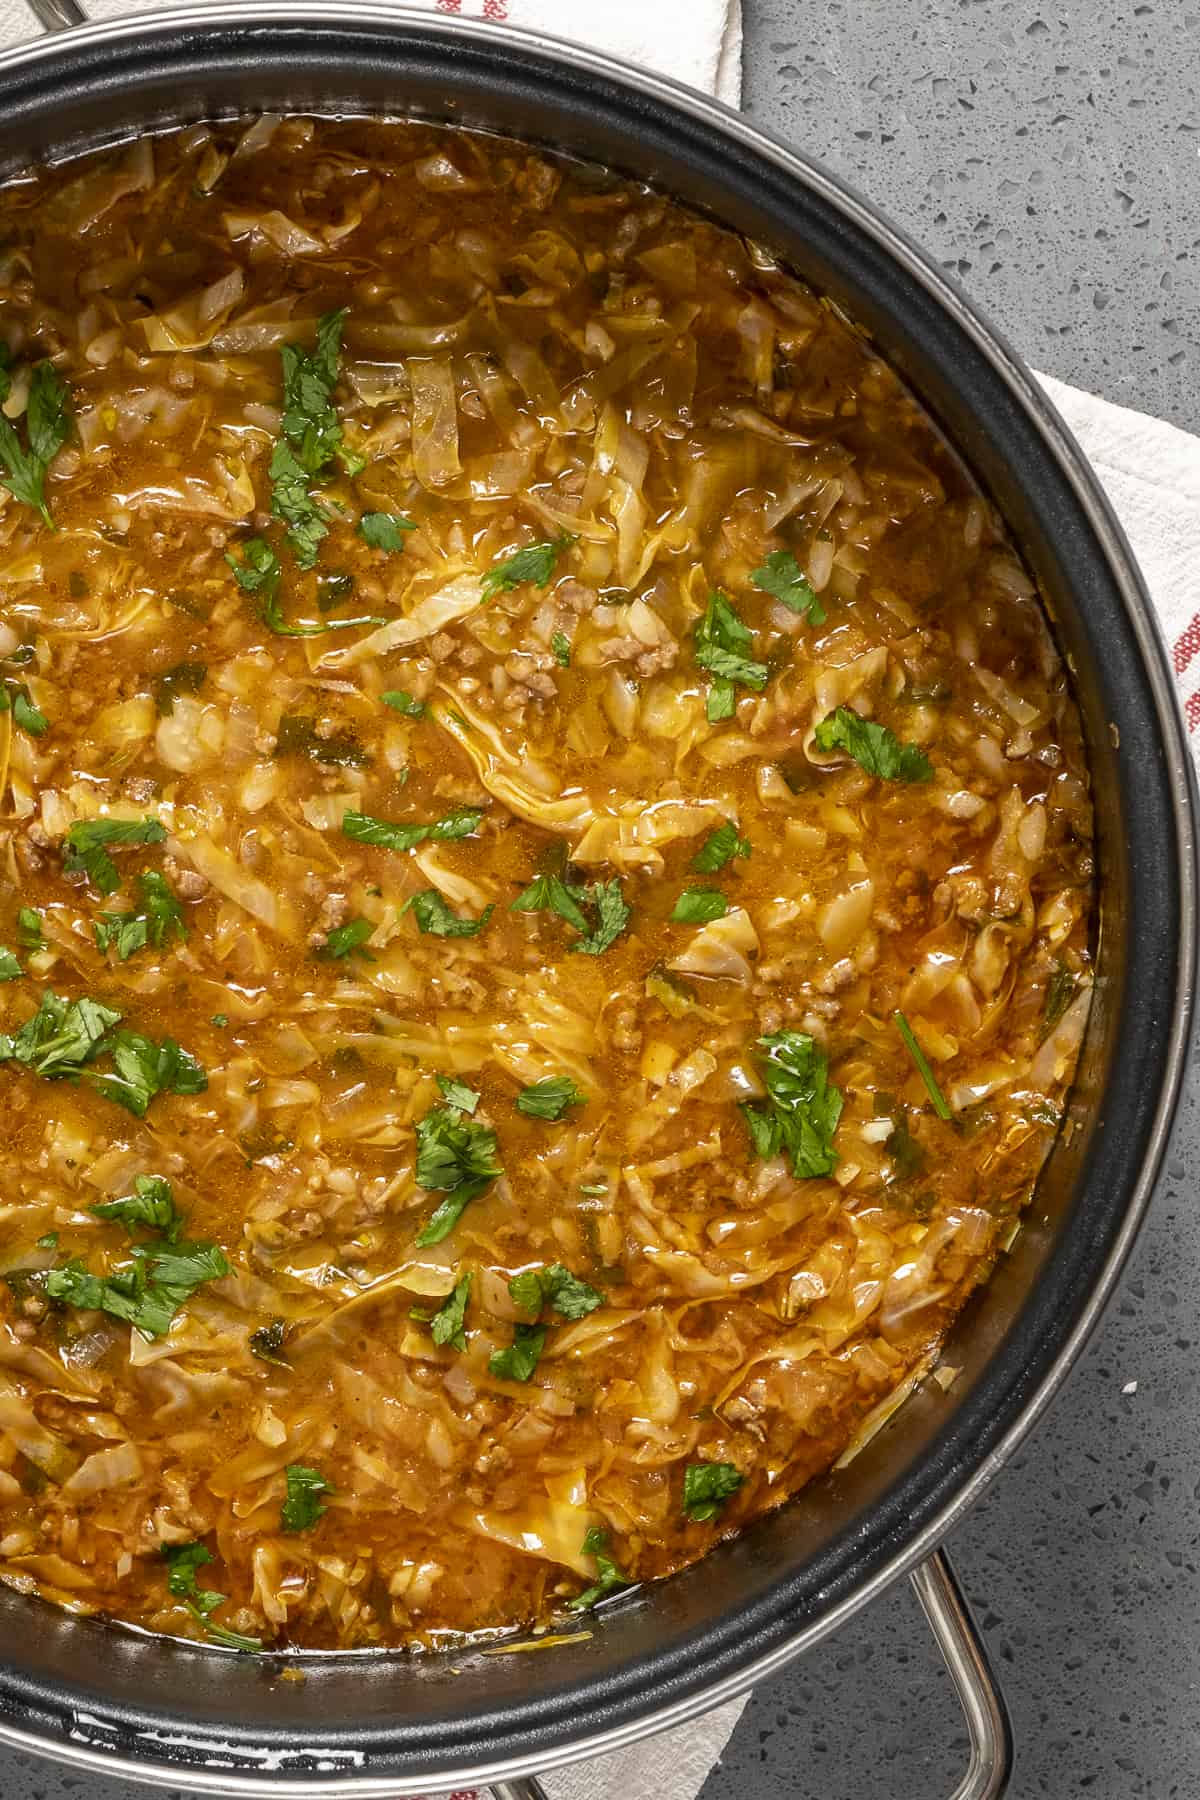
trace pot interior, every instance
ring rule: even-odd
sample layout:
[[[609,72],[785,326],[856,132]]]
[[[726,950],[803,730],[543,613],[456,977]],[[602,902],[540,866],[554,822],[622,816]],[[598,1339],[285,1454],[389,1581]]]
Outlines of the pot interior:
[[[478,1779],[484,1765],[532,1768],[604,1743],[667,1709],[694,1710],[754,1665],[805,1646],[885,1583],[945,1521],[1042,1392],[1126,1244],[1152,1177],[1177,1083],[1192,930],[1186,763],[1162,657],[1122,541],[1045,407],[1025,400],[1029,383],[946,283],[854,197],[817,169],[763,146],[731,114],[573,49],[565,55],[512,33],[369,7],[340,10],[302,5],[164,16],[76,34],[1,59],[0,168],[8,174],[35,156],[73,154],[144,131],[254,110],[421,116],[532,139],[644,179],[766,243],[863,326],[919,396],[1000,510],[1040,584],[1076,676],[1095,788],[1101,915],[1096,995],[1070,1116],[1013,1250],[955,1326],[944,1360],[962,1371],[948,1392],[928,1383],[853,1463],[682,1574],[603,1609],[586,1639],[544,1655],[306,1656],[304,1682],[281,1681],[282,1658],[249,1660],[75,1618],[0,1588],[0,1731],[23,1732],[62,1755],[90,1745],[179,1786],[205,1767],[226,1789],[305,1786],[326,1795],[350,1786]]]

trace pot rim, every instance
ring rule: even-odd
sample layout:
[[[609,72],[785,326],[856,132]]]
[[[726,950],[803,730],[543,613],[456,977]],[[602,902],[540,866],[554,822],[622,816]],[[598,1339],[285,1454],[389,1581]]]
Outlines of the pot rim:
[[[1176,688],[1155,616],[1121,528],[1094,473],[1055,407],[1029,371],[963,292],[918,246],[831,171],[749,122],[734,108],[666,76],[548,33],[368,0],[216,1],[80,25],[0,52],[0,85],[10,74],[62,56],[63,52],[139,43],[183,29],[196,38],[212,27],[300,28],[362,25],[435,41],[530,51],[651,99],[668,111],[682,112],[814,193],[902,269],[965,336],[1037,430],[1101,547],[1133,632],[1151,689],[1178,845],[1178,902],[1181,938],[1171,1017],[1164,1023],[1165,1073],[1140,1171],[1107,1254],[1076,1321],[1049,1368],[994,1446],[914,1536],[828,1610],[737,1670],[693,1693],[566,1743],[455,1769],[452,1775],[411,1778],[424,1792],[486,1786],[612,1752],[663,1730],[686,1723],[777,1673],[924,1559],[987,1487],[1047,1409],[1095,1329],[1135,1240],[1165,1155],[1182,1085],[1191,1031],[1197,956],[1197,802],[1194,773]],[[106,1721],[76,1710],[68,1742],[20,1728],[0,1715],[0,1741],[85,1771],[198,1793],[311,1800],[316,1788],[330,1800],[395,1800],[396,1775],[337,1773],[328,1765],[317,1775],[289,1776],[277,1759],[253,1773],[216,1765],[210,1746],[169,1732],[141,1733],[169,1750],[203,1749],[211,1756],[207,1769],[123,1756]]]

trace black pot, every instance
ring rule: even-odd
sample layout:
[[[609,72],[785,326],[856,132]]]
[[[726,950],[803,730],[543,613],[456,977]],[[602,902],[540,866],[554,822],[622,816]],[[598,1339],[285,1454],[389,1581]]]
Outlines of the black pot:
[[[1128,1251],[1158,1170],[1177,1097],[1191,1016],[1196,921],[1191,766],[1162,645],[1126,543],[1080,452],[1028,373],[941,272],[833,176],[699,95],[587,52],[507,30],[378,6],[298,4],[192,9],[86,28],[0,56],[0,166],[12,170],[34,155],[71,153],[185,122],[261,109],[413,115],[483,127],[564,148],[645,180],[770,245],[873,335],[999,506],[1042,589],[1077,679],[1095,790],[1101,898],[1096,997],[1070,1110],[1076,1130],[1053,1151],[1014,1249],[957,1323],[945,1356],[963,1372],[948,1393],[920,1391],[848,1469],[809,1486],[796,1501],[669,1581],[637,1592],[596,1617],[589,1640],[536,1656],[304,1656],[305,1683],[279,1681],[283,1658],[248,1659],[70,1616],[0,1588],[0,1737],[106,1772],[228,1793],[374,1795],[500,1779],[615,1746],[730,1697],[804,1649],[928,1553],[1039,1417],[1094,1324]],[[52,24],[70,17],[72,0],[38,0]]]

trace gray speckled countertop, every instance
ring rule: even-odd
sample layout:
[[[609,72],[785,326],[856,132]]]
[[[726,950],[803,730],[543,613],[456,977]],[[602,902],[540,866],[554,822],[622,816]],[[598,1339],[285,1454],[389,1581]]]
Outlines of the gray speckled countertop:
[[[746,0],[746,107],[753,118],[832,164],[940,258],[1035,367],[1200,431],[1200,0],[874,0]],[[1120,1292],[1064,1398],[948,1544],[1006,1683],[1018,1744],[1014,1799],[1189,1800],[1200,1792],[1200,1367],[1199,1263],[1200,1079],[1191,1082],[1169,1164]],[[966,1733],[915,1601],[902,1583],[783,1676],[756,1691],[703,1800],[943,1800],[963,1770]],[[147,1790],[83,1780],[0,1749],[1,1800],[134,1800]]]

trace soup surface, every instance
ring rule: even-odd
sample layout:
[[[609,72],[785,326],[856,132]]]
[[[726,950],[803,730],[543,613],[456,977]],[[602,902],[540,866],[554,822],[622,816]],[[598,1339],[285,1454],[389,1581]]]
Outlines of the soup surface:
[[[191,130],[21,180],[0,193],[0,598],[2,827],[0,1073],[6,1111],[0,1235],[0,1579],[66,1605],[237,1648],[414,1644],[579,1615],[630,1581],[668,1574],[853,1451],[932,1370],[949,1321],[1010,1240],[1057,1127],[1090,996],[1091,819],[1078,716],[1036,596],[997,519],[867,341],[762,251],[638,188],[508,143],[398,124],[287,119]]]

